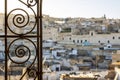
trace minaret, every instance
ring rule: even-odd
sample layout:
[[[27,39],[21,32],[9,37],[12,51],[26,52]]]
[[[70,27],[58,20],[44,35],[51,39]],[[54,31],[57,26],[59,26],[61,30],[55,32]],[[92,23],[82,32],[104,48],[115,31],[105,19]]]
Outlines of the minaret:
[[[106,16],[105,13],[103,18],[106,19]]]

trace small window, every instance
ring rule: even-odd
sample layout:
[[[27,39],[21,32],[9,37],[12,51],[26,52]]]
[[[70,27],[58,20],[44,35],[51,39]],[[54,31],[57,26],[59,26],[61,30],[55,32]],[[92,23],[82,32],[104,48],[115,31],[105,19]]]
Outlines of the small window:
[[[120,39],[120,37],[117,38]]]
[[[93,32],[92,31],[91,36],[93,36]]]
[[[108,42],[109,43],[110,43],[109,39]]]
[[[114,39],[115,39],[114,35],[113,38]]]
[[[79,40],[77,40],[77,43],[79,43]]]
[[[87,40],[84,41],[87,42]]]
[[[68,39],[71,40],[71,38]]]
[[[83,41],[84,40],[81,40],[81,44]]]
[[[100,41],[97,42],[100,43]]]
[[[73,40],[73,43],[75,43],[75,40]]]

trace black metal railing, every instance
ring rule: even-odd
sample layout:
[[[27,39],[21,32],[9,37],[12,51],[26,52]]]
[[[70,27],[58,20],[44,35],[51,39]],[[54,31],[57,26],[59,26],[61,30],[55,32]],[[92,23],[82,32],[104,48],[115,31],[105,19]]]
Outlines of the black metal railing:
[[[16,80],[21,80],[26,78],[24,77],[31,78],[31,76],[34,80],[39,79],[37,80],[42,80],[42,0],[17,0],[19,4],[20,3],[21,5],[21,3],[29,9],[29,11],[28,11],[20,6],[16,7],[13,9],[9,11],[8,11],[9,9],[8,4],[8,0],[5,0],[5,20],[4,35],[0,35],[0,38],[4,38],[5,54],[5,62],[4,71],[5,69],[4,75],[5,75],[4,79],[7,80],[13,80],[9,77],[17,74],[15,74],[15,71],[17,71],[16,73],[20,73],[21,74],[19,78]],[[37,33],[33,34],[32,33],[34,29],[36,32]],[[12,3],[16,4],[11,0],[11,3],[9,4],[13,5]],[[31,24],[31,19],[33,20]],[[19,71],[20,69],[21,71],[21,72]],[[34,7],[36,8],[33,8]],[[30,11],[32,12],[29,12]]]

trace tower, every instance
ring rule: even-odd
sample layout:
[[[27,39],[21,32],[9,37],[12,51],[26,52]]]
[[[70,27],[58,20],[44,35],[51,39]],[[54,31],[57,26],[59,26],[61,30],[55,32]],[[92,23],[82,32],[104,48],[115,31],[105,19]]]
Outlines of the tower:
[[[103,18],[106,19],[106,15],[104,14]]]

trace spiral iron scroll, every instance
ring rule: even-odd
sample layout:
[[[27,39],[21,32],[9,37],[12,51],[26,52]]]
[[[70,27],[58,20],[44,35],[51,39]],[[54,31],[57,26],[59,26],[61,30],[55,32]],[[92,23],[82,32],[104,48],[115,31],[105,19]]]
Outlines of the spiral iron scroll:
[[[31,24],[33,25],[30,25],[30,17],[31,19],[30,14],[28,14],[25,10],[20,8],[17,8],[13,10],[8,14],[8,26],[9,30],[14,34],[19,35],[23,34],[21,35],[25,35],[32,32],[36,25],[36,21],[35,17],[36,17],[35,12],[33,12],[35,16],[34,18],[34,20],[35,22]],[[27,29],[28,29],[28,31],[24,31]]]
[[[36,46],[33,41],[29,40],[31,39],[24,38],[26,39],[22,39],[18,38],[20,39],[16,39],[11,42],[8,48],[8,52],[9,52],[8,56],[11,61],[17,64],[21,64],[25,63],[29,61],[30,58],[31,60],[31,57],[33,58],[33,61],[32,61],[34,64],[36,57]],[[33,54],[30,52],[34,52],[34,56],[32,56],[31,55]]]
[[[25,37],[25,35],[27,35],[32,32],[35,28],[37,23],[36,16],[36,14],[32,7],[36,6],[37,2],[37,0],[26,0],[26,2],[23,2],[22,0],[18,0],[21,2],[32,12],[33,16],[31,17],[31,13],[26,10],[25,10],[21,8],[16,8],[10,11],[7,16],[7,27],[9,30],[13,35],[17,35],[19,37],[16,39],[12,39],[9,45],[8,46],[8,57],[13,63],[18,64],[26,64],[27,62],[31,62],[28,66],[27,64],[27,69],[25,73],[21,76],[20,80],[26,75],[24,74],[28,74],[28,76],[36,78],[37,76],[37,71],[36,69],[32,69],[32,67],[33,67],[37,57],[35,56],[37,56],[36,51],[37,51],[37,47],[35,43],[34,42],[31,38],[29,40],[29,37]],[[33,22],[32,23],[31,25],[31,20],[32,18],[32,21],[35,21]],[[32,57],[32,62],[31,60]],[[21,36],[22,34],[22,38]]]
[[[37,0],[27,0],[27,4],[30,6],[35,6],[37,2],[35,1]]]

